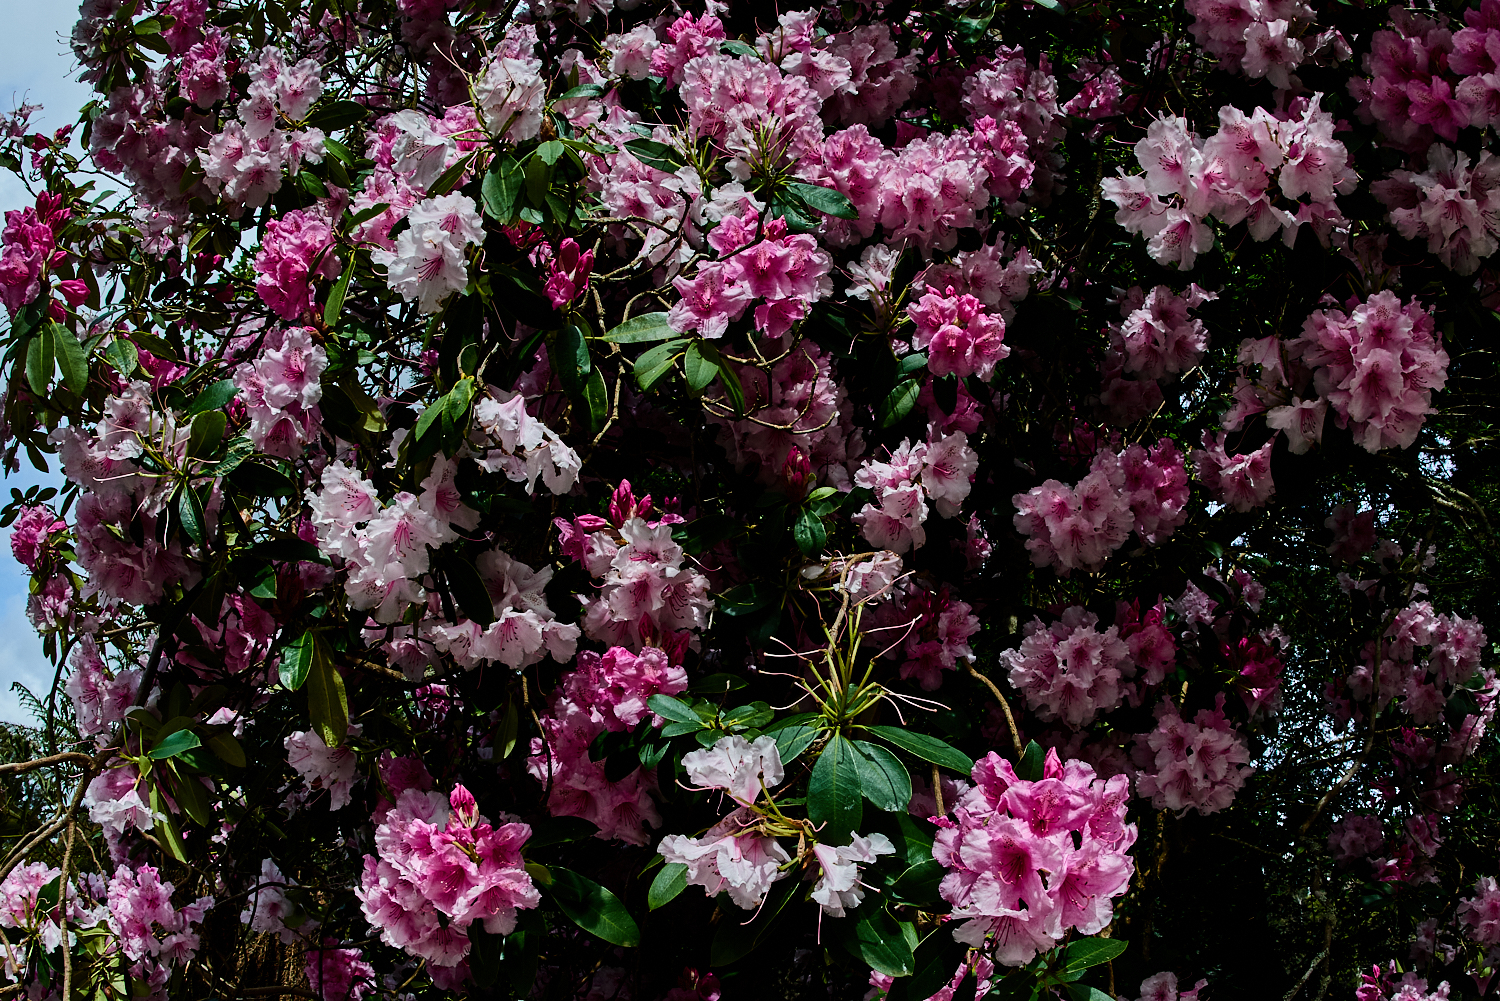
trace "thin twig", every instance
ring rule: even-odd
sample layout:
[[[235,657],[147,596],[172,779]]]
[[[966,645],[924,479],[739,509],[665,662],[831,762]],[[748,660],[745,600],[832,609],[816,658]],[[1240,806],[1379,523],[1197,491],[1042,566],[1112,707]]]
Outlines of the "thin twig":
[[[1017,762],[1021,760],[1024,755],[1024,748],[1011,710],[1006,699],[992,680],[977,670],[972,664],[967,664],[969,673],[986,685],[997,700],[1006,719],[1012,740]]]

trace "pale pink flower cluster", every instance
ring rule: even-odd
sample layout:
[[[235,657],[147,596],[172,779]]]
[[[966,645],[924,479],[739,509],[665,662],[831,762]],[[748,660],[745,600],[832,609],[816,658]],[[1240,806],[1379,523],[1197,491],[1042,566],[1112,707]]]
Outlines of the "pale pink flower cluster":
[[[784,779],[784,770],[775,738],[761,735],[752,741],[738,735],[729,735],[720,739],[711,747],[689,752],[682,757],[681,762],[690,783],[700,789],[723,789],[739,806],[752,806],[762,791],[778,785]]]
[[[1373,183],[1372,191],[1390,210],[1389,218],[1401,235],[1410,240],[1426,239],[1428,251],[1459,275],[1471,275],[1500,245],[1500,161],[1488,149],[1481,152],[1476,163],[1468,154],[1435,142],[1427,151],[1426,171],[1395,170],[1389,179]],[[1496,47],[1500,49],[1500,31],[1496,31]]]
[[[1152,976],[1143,981],[1140,986],[1140,996],[1136,1001],[1198,1001],[1198,993],[1209,984],[1207,980],[1200,979],[1191,990],[1180,989],[1178,979],[1173,972],[1163,972]]]
[[[525,483],[527,495],[533,494],[538,477],[551,492],[560,495],[572,490],[581,466],[580,457],[552,429],[526,411],[526,398],[491,386],[488,395],[475,402],[470,447],[476,452],[485,451],[475,459],[485,472],[503,472],[512,482]]]
[[[1029,708],[1043,721],[1059,719],[1076,730],[1122,703],[1129,679],[1136,674],[1136,666],[1117,625],[1098,630],[1098,617],[1079,605],[1066,609],[1060,619],[1048,626],[1036,617],[1024,629],[1025,635],[1019,647],[1001,652],[1000,660],[1008,666],[1010,683],[1022,694]]]
[[[1186,505],[1190,495],[1184,458],[1172,440],[1163,438],[1149,450],[1141,444],[1132,445],[1119,455],[1105,447],[1094,456],[1089,473],[1072,488],[1053,478],[1012,499],[1018,511],[1012,518],[1017,531],[1029,537],[1026,546],[1036,567],[1051,565],[1064,575],[1074,569],[1098,570],[1134,531],[1145,543],[1156,544],[1169,537],[1187,517]]]
[[[758,37],[755,46],[767,60],[778,65],[784,73],[803,78],[824,104],[823,114],[832,122],[878,124],[884,122],[904,104],[917,84],[913,71],[918,60],[915,54],[899,57],[888,26],[882,23],[859,27],[847,32],[820,35],[817,29],[818,13],[815,9],[781,14],[776,27]]]
[[[453,968],[464,961],[469,951],[468,925],[478,921],[491,934],[506,935],[515,929],[518,910],[535,908],[541,899],[524,864],[520,849],[532,833],[528,824],[514,822],[493,826],[479,815],[472,795],[459,784],[446,801],[440,793],[406,789],[375,831],[376,856],[365,855],[362,885],[355,891],[365,915],[385,943],[439,968]]]
[[[474,202],[459,191],[418,201],[405,213],[410,225],[396,238],[393,249],[378,247],[371,252],[372,263],[386,268],[387,285],[407,301],[416,301],[422,313],[435,313],[449,294],[464,289],[469,281],[467,247],[484,241],[483,224]]]
[[[886,638],[876,641],[879,646],[890,646],[884,656],[901,661],[900,676],[904,679],[914,679],[926,690],[934,690],[941,686],[943,671],[958,670],[960,663],[972,663],[976,656],[967,641],[980,630],[980,621],[969,604],[957,598],[946,584],[939,585],[935,591],[910,579],[896,588],[896,600],[880,607],[873,618],[866,620],[887,630],[876,635]],[[902,638],[899,645],[893,644],[896,637]]]
[[[199,149],[211,141],[218,119],[189,106],[178,119],[165,113],[166,97],[152,76],[139,83],[112,89],[89,135],[89,153],[98,168],[123,175],[129,183],[136,202],[135,223],[141,227],[147,248],[154,253],[166,252],[172,241],[164,237],[177,233],[188,216],[190,198],[211,199],[211,193],[204,183],[191,180],[187,172]],[[279,164],[273,179],[278,188],[281,180]]]
[[[327,355],[322,345],[313,341],[311,327],[292,327],[268,331],[262,344],[260,357],[237,366],[233,376],[240,400],[245,404],[250,421],[247,433],[257,450],[278,457],[291,458],[301,455],[305,447],[314,441],[321,427],[321,415],[316,406],[322,395],[321,375],[327,366]]]
[[[154,992],[164,986],[174,965],[186,964],[199,950],[200,940],[194,926],[200,924],[213,901],[212,897],[201,897],[188,904],[178,905],[172,901],[175,884],[161,881],[158,870],[150,865],[121,865],[109,881],[107,894],[108,926],[129,966],[131,977],[145,982]]]
[[[699,838],[675,834],[663,838],[657,849],[666,862],[687,865],[687,884],[701,886],[710,898],[726,892],[735,904],[745,910],[754,910],[760,906],[773,883],[789,874],[782,868],[791,864],[791,857],[775,838],[762,835],[756,826],[758,818],[748,807],[738,807]]]
[[[850,519],[860,527],[863,537],[877,547],[901,554],[925,544],[926,534],[923,525],[929,514],[929,499],[942,517],[956,517],[970,492],[978,458],[961,430],[946,435],[932,426],[928,441],[914,444],[905,439],[890,455],[888,461],[866,460],[855,475],[855,484],[875,493],[874,503],[867,503]]]
[[[1062,764],[1054,748],[1048,751],[1041,780],[1019,780],[1009,762],[993,752],[976,763],[972,773],[975,786],[963,794],[951,811],[954,819],[940,818],[932,856],[949,870],[940,884],[940,896],[953,905],[954,939],[988,952],[999,965],[1020,966],[1055,946],[1071,929],[1090,936],[1107,927],[1113,916],[1112,899],[1127,890],[1134,867],[1128,852],[1136,837],[1136,826],[1124,824],[1130,783],[1123,775],[1100,781],[1091,766],[1075,759]]]
[[[1478,620],[1437,613],[1430,602],[1419,601],[1399,610],[1391,620],[1380,643],[1367,643],[1361,662],[1347,677],[1348,692],[1357,702],[1369,701],[1374,693],[1375,679],[1374,660],[1378,649],[1381,659],[1379,674],[1379,704],[1382,708],[1396,698],[1402,699],[1402,707],[1419,725],[1430,726],[1441,721],[1447,703],[1457,687],[1469,683],[1479,670],[1486,643],[1485,632]],[[1472,715],[1455,729],[1455,739],[1462,745],[1462,734],[1480,721]]]
[[[1068,77],[1083,84],[1079,92],[1061,107],[1062,114],[1087,120],[1095,121],[1120,114],[1136,104],[1135,98],[1127,102],[1123,94],[1124,81],[1117,68],[1111,64],[1082,59]]]
[[[718,17],[707,12],[696,20],[691,14],[683,14],[665,28],[666,41],[651,50],[649,74],[663,78],[670,87],[682,83],[684,66],[692,59],[719,52],[719,44],[726,36],[723,24]]]
[[[311,731],[297,731],[284,738],[283,743],[288,755],[288,764],[299,774],[306,791],[296,797],[301,800],[319,790],[328,792],[329,810],[339,810],[350,803],[352,790],[357,778],[357,756],[349,746],[328,747],[320,735]]]
[[[930,291],[906,309],[914,325],[911,341],[913,349],[928,351],[928,371],[937,376],[952,374],[962,378],[973,374],[983,381],[989,381],[997,363],[1010,355],[1010,348],[1003,343],[1005,324],[1003,318],[988,311],[982,301],[970,294],[957,294],[950,286],[944,295]]]
[[[1241,71],[1251,78],[1266,78],[1280,90],[1292,87],[1291,73],[1302,62],[1306,53],[1303,37],[1316,16],[1312,8],[1300,0],[1187,0],[1187,10],[1196,18],[1190,28],[1196,40],[1230,72]]]
[[[1158,725],[1152,733],[1137,735],[1132,755],[1137,768],[1136,792],[1159,809],[1181,811],[1191,808],[1205,815],[1228,807],[1253,770],[1246,739],[1223,714],[1224,694],[1218,694],[1214,709],[1200,709],[1191,723],[1182,718],[1176,706],[1165,697],[1155,710]]]
[[[122,840],[130,829],[146,832],[152,829],[158,818],[148,804],[149,789],[143,789],[140,774],[135,764],[131,762],[117,767],[106,769],[90,781],[82,801],[92,821],[101,826],[112,855],[118,862],[129,854],[122,850]]]
[[[320,163],[323,157],[324,134],[313,127],[291,130],[281,127],[282,120],[303,121],[322,94],[321,68],[316,60],[306,58],[289,67],[280,48],[267,46],[247,68],[251,81],[248,94],[237,106],[238,120],[230,122],[197,151],[208,187],[223,198],[231,215],[239,215],[247,208],[259,208],[281,187],[283,167],[296,174],[303,162]]]
[[[767,486],[784,481],[790,468],[806,464],[815,482],[821,485],[848,486],[850,463],[864,451],[863,436],[854,424],[853,411],[844,382],[835,378],[830,355],[811,340],[805,340],[767,372],[757,366],[736,366],[744,392],[746,410],[755,413],[756,420],[737,420],[711,412],[708,420],[720,426],[717,439],[739,471],[758,466],[758,479]]]
[[[847,911],[859,906],[865,895],[865,885],[859,879],[862,866],[876,862],[879,856],[895,853],[895,847],[884,834],[873,833],[867,836],[853,834],[849,845],[839,847],[818,843],[811,848],[820,868],[820,876],[810,892],[811,899],[821,907],[823,913],[835,918],[845,917]]]
[[[573,657],[580,632],[578,626],[558,621],[549,606],[544,591],[554,572],[550,566],[537,571],[496,548],[479,555],[475,567],[490,596],[494,621],[486,627],[467,617],[451,622],[435,613],[433,595],[428,595],[429,613],[418,630],[420,639],[468,671],[491,661],[518,671],[549,656],[563,664]]]
[[[1474,886],[1474,895],[1459,902],[1456,915],[1467,936],[1481,946],[1500,946],[1500,886],[1494,877],[1485,876],[1479,879]]]
[[[1348,862],[1370,856],[1381,848],[1385,840],[1383,828],[1380,818],[1375,816],[1355,814],[1338,821],[1331,826],[1327,844],[1337,861]]]
[[[94,636],[85,634],[80,639],[69,659],[73,668],[63,688],[73,704],[78,731],[85,736],[97,736],[105,734],[116,724],[123,720],[125,712],[133,705],[140,681],[140,668],[130,668],[112,675],[106,666]]]
[[[1057,84],[1048,54],[1042,53],[1034,66],[1029,62],[1022,48],[1000,45],[993,56],[983,57],[964,78],[962,104],[977,135],[986,131],[985,119],[1018,125],[1028,147],[1027,156],[1033,161],[1029,189],[1012,196],[999,190],[992,191],[1007,202],[1023,193],[1032,201],[1045,204],[1058,190],[1063,158],[1056,149],[1065,134],[1065,124],[1057,98]],[[1021,210],[1020,204],[1009,204],[1006,209],[1013,213]]]
[[[222,31],[212,26],[207,32],[200,33],[201,37],[182,54],[177,64],[177,78],[181,90],[198,108],[206,110],[216,103],[227,98],[230,93],[227,62],[228,44]],[[175,24],[168,32],[177,30]]]
[[[772,169],[793,165],[822,140],[823,126],[819,113],[821,99],[805,77],[783,73],[777,66],[758,59],[717,54],[699,56],[685,63],[678,93],[688,112],[687,129],[698,140],[707,139],[732,158],[726,167],[738,180],[747,180],[751,169]]]
[[[1193,283],[1185,295],[1178,296],[1165,286],[1157,286],[1148,293],[1136,286],[1120,295],[1120,309],[1125,321],[1109,326],[1110,344],[1101,366],[1102,385],[1100,400],[1116,424],[1128,425],[1155,412],[1164,403],[1161,385],[1200,363],[1208,346],[1208,333],[1201,320],[1189,316],[1187,311],[1218,297]]]
[[[324,211],[320,209],[291,210],[268,222],[255,260],[256,288],[262,300],[279,316],[286,320],[296,320],[308,311],[314,304],[313,280],[319,277],[330,279],[338,277],[342,264],[333,247],[334,236]]]
[[[455,139],[456,134],[474,138],[479,131],[472,107],[462,105],[450,109],[441,120],[414,110],[399,111],[383,118],[368,133],[366,150],[375,167],[360,190],[353,194],[349,207],[352,213],[361,214],[381,205],[387,206],[352,229],[351,236],[356,240],[390,252],[396,245],[389,235],[392,229],[425,194],[427,190],[462,154],[469,141]]]
[[[933,263],[913,280],[913,291],[922,290],[951,289],[960,295],[973,296],[1007,322],[1015,316],[1015,305],[1029,295],[1031,279],[1041,268],[1025,247],[1007,247],[1003,236],[977,249],[955,253],[950,263]],[[873,251],[890,251],[881,244],[865,249],[866,257]],[[879,291],[884,292],[890,281],[888,276]],[[851,286],[850,294],[858,296],[859,292]],[[894,270],[896,260],[889,263],[890,270]]]
[[[483,124],[493,137],[517,143],[534,138],[540,133],[546,95],[546,82],[541,78],[542,63],[520,32],[513,30],[500,48],[492,56],[473,84],[473,98]]]
[[[1353,77],[1348,85],[1362,120],[1377,122],[1383,135],[1393,144],[1418,153],[1437,137],[1453,142],[1468,125],[1481,129],[1500,124],[1500,83],[1495,52],[1500,49],[1500,5],[1493,0],[1483,0],[1479,7],[1464,11],[1467,26],[1454,32],[1446,15],[1391,6],[1389,28],[1373,33],[1370,52],[1364,57],[1364,70],[1371,78]]]
[[[275,935],[285,944],[291,944],[300,936],[311,934],[317,923],[307,916],[295,927],[289,927],[286,920],[297,915],[298,907],[286,894],[286,889],[295,888],[298,884],[284,874],[272,859],[266,858],[261,865],[259,882],[251,889],[239,918],[241,924],[247,925],[252,932]]]
[[[1192,454],[1196,477],[1210,492],[1215,499],[1239,512],[1246,512],[1266,504],[1274,494],[1275,486],[1270,463],[1271,455],[1276,439],[1274,435],[1259,448],[1248,454],[1228,454],[1226,447],[1228,436],[1226,432],[1215,436],[1210,432],[1204,432],[1202,449],[1195,449]]]
[[[1352,192],[1357,181],[1345,146],[1333,137],[1335,121],[1319,107],[1320,95],[1293,103],[1294,113],[1280,120],[1259,107],[1249,116],[1228,104],[1219,110],[1220,130],[1205,142],[1188,130],[1186,119],[1162,116],[1149,126],[1147,136],[1136,143],[1135,154],[1144,174],[1104,179],[1103,196],[1117,205],[1116,221],[1129,232],[1146,236],[1152,259],[1188,271],[1198,255],[1212,248],[1215,236],[1204,220],[1211,216],[1228,227],[1246,221],[1251,237],[1262,242],[1279,231],[1290,247],[1302,223],[1310,223],[1326,246],[1333,230],[1346,231],[1348,224],[1335,204],[1335,194]],[[1272,173],[1289,207],[1273,205]]]
[[[1301,336],[1287,344],[1287,354],[1313,370],[1313,387],[1319,401],[1325,400],[1333,410],[1339,427],[1351,427],[1356,443],[1372,453],[1388,447],[1410,447],[1428,414],[1433,412],[1432,392],[1445,386],[1449,357],[1444,350],[1432,316],[1415,299],[1405,304],[1390,291],[1382,291],[1355,307],[1347,316],[1338,310],[1316,311],[1305,322]],[[1321,419],[1304,427],[1295,416],[1309,404],[1297,400],[1291,405],[1271,409],[1266,421],[1273,427],[1285,427],[1293,452],[1304,452],[1311,442],[1321,441]]]
[[[532,739],[527,765],[530,775],[549,789],[547,806],[551,815],[581,817],[599,827],[598,837],[640,845],[648,843],[646,825],[659,826],[662,820],[650,795],[657,789],[654,771],[638,767],[617,781],[607,779],[604,760],[593,760],[588,749],[601,732],[627,732],[646,719],[659,726],[660,720],[645,704],[653,694],[675,695],[687,689],[686,671],[659,648],[645,647],[638,654],[619,646],[600,654],[581,650],[575,670],[565,674],[551,700],[549,714],[541,717],[543,737]]]
[[[784,219],[771,219],[761,222],[758,210],[747,204],[740,215],[726,215],[707,237],[709,245],[725,259],[702,264],[691,279],[678,276],[673,283],[681,297],[668,313],[668,323],[679,332],[697,331],[706,338],[723,338],[730,322],[738,319],[752,302],[761,301],[754,309],[755,327],[768,337],[781,337],[806,315],[810,305],[832,292],[832,259],[809,234],[788,235]]]
[[[325,939],[321,947],[308,947],[306,957],[305,970],[310,986],[322,1001],[360,1001],[373,987],[374,969],[364,958],[359,948],[338,948],[336,939]]]
[[[232,675],[240,673],[267,662],[278,631],[278,625],[274,617],[254,600],[241,594],[225,595],[218,618],[212,624],[193,615],[192,620],[206,646],[220,656],[224,670]],[[191,651],[179,650],[176,659],[202,670],[212,670],[211,666],[193,655]]]

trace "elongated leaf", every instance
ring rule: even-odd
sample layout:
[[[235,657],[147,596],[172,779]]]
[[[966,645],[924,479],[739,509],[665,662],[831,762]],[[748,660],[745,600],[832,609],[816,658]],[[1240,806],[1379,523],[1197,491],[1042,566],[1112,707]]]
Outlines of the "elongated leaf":
[[[863,741],[850,741],[858,753],[857,762],[861,787],[864,795],[876,808],[886,812],[904,812],[911,800],[912,788],[910,776],[905,767],[894,755],[881,746]]]
[[[797,725],[785,727],[775,732],[777,748],[783,764],[789,763],[801,755],[816,739],[820,731],[814,727]]]
[[[1066,983],[1061,986],[1072,1001],[1115,1001],[1111,995],[1094,987],[1076,983]],[[1043,6],[1051,6],[1044,2]]]
[[[468,926],[467,933],[471,946],[467,960],[471,975],[476,984],[483,988],[488,988],[496,982],[500,974],[505,940],[503,936],[486,931],[482,921],[474,921]],[[320,985],[314,984],[315,990]]]
[[[278,670],[279,680],[290,692],[300,689],[306,681],[313,663],[315,640],[314,634],[310,631],[305,633],[294,643],[282,649]]]
[[[606,92],[600,84],[579,84],[560,95],[556,100],[563,101],[587,97],[600,97]]]
[[[347,100],[338,100],[319,105],[307,120],[306,124],[326,132],[334,131],[345,128],[364,119],[369,112],[365,106],[356,102]]]
[[[211,384],[203,389],[188,406],[187,413],[190,417],[210,411],[218,411],[227,406],[236,394],[237,388],[232,379],[223,379]],[[115,341],[116,345],[130,342]]]
[[[105,359],[125,377],[130,378],[134,373],[138,363],[138,349],[130,340],[116,336],[103,353]],[[230,382],[231,388],[234,383]]]
[[[89,375],[87,358],[83,347],[69,328],[55,322],[49,325],[52,331],[57,365],[60,370],[65,388],[76,394],[82,394],[87,387]]]
[[[679,338],[668,341],[645,352],[634,362],[634,376],[642,391],[650,391],[672,368],[677,354],[688,341]]]
[[[188,448],[188,455],[197,458],[205,458],[213,454],[222,440],[227,423],[227,415],[223,410],[215,409],[199,413],[192,418]]]
[[[390,204],[386,202],[378,202],[351,216],[349,223],[350,228],[356,227],[380,214],[390,208]],[[325,145],[332,140],[325,140]]]
[[[679,722],[701,725],[702,719],[690,706],[677,699],[670,696],[659,694],[654,694],[648,698],[647,703],[650,709],[663,718]]]
[[[43,398],[47,397],[49,385],[55,368],[54,342],[51,323],[42,326],[32,338],[27,349],[25,365],[26,376],[31,388],[36,395]]]
[[[1043,777],[1045,765],[1045,753],[1038,743],[1034,741],[1030,741],[1025,748],[1021,759],[1016,766],[1016,774],[1022,779],[1028,781],[1037,781]]]
[[[583,396],[588,405],[591,431],[595,434],[602,431],[609,416],[609,399],[608,390],[602,373],[598,367],[593,367],[583,389]]]
[[[549,865],[552,878],[550,891],[554,900],[563,913],[582,929],[614,945],[630,948],[639,945],[640,935],[638,926],[621,901],[610,891],[597,883],[569,870]]]
[[[315,635],[313,663],[308,673],[307,686],[310,721],[314,730],[329,748],[339,747],[348,734],[348,711],[347,698],[342,677],[334,664],[329,650],[322,638]]]
[[[898,923],[879,907],[861,907],[852,934],[856,953],[873,969],[894,977],[912,976],[916,966],[912,948]]]
[[[347,265],[332,289],[326,302],[323,313],[323,318],[325,326],[331,329],[337,326],[354,270],[357,257],[352,253]]]
[[[811,557],[821,552],[826,542],[826,530],[821,519],[809,508],[801,508],[793,525],[793,538],[803,555]]]
[[[920,394],[920,383],[914,379],[906,379],[896,385],[878,407],[876,415],[879,425],[883,428],[892,426],[900,421],[910,413]]]
[[[1080,971],[1109,962],[1127,950],[1128,941],[1095,937],[1077,940],[1068,944],[1063,953],[1065,968],[1069,973]]]
[[[486,627],[495,621],[493,602],[486,585],[473,564],[461,556],[455,556],[444,564],[446,576],[453,598],[465,616]]]
[[[711,383],[718,374],[721,360],[718,350],[712,344],[698,339],[690,344],[684,356],[684,374],[690,390],[695,396],[700,393]]]
[[[677,337],[678,333],[670,327],[667,321],[668,314],[664,312],[653,312],[632,317],[609,331],[603,338],[606,341],[620,344],[653,342]]]
[[[889,726],[876,725],[867,727],[869,732],[891,744],[908,752],[921,759],[966,775],[972,772],[974,762],[961,752],[940,739],[908,730]]]
[[[745,411],[745,402],[743,389],[739,375],[727,359],[721,359],[720,373],[725,392],[726,399],[734,413],[738,416],[742,416]]]
[[[565,390],[572,394],[580,393],[592,369],[591,357],[581,329],[573,324],[568,324],[556,335],[552,353],[552,366]]]
[[[682,863],[667,863],[656,875],[648,892],[648,907],[653,911],[668,903],[681,893],[687,886],[687,866]]]
[[[792,182],[787,185],[789,191],[809,207],[824,214],[847,220],[854,220],[859,218],[858,211],[849,198],[834,189],[800,182]]]
[[[203,544],[206,532],[206,518],[202,503],[196,491],[185,484],[178,492],[178,512],[183,530],[194,543]]]
[[[939,901],[939,885],[947,871],[941,863],[930,858],[909,867],[895,882],[890,888],[891,898],[919,906],[935,904]]]
[[[549,166],[554,165],[561,157],[565,149],[564,144],[555,139],[543,142],[536,149],[533,154]]]
[[[236,738],[230,733],[226,731],[207,738],[206,745],[218,758],[230,765],[242,768],[246,766],[246,757],[243,749]]]
[[[846,738],[836,734],[825,746],[813,768],[809,783],[807,809],[813,824],[826,825],[820,834],[820,840],[833,845],[844,845],[857,829],[862,817],[862,793],[859,775],[858,753]]]
[[[173,773],[172,794],[178,805],[193,822],[201,827],[209,826],[213,822],[212,808],[205,789],[196,777],[183,775],[169,765]]]
[[[151,749],[148,756],[154,760],[164,760],[172,758],[190,749],[199,747],[203,744],[197,734],[188,729],[181,729],[170,733]]]
[[[628,141],[624,144],[625,148],[642,163],[671,174],[686,164],[680,153],[672,147],[649,139],[642,138]]]

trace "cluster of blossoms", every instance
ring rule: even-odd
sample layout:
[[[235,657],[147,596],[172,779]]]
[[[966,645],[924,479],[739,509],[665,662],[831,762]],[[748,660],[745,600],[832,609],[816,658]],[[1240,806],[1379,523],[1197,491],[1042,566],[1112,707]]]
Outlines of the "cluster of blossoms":
[[[1497,294],[1500,0],[1451,16],[1289,0],[1186,0],[1186,10],[1071,4],[1067,25],[1101,26],[1110,39],[1064,34],[1052,4],[830,4],[787,11],[606,0],[261,2],[88,0],[72,41],[96,101],[73,132],[32,133],[28,108],[0,119],[0,160],[28,190],[0,233],[0,295],[9,318],[0,443],[7,470],[59,460],[65,485],[15,493],[0,518],[32,583],[26,609],[58,671],[32,731],[0,726],[0,745],[38,760],[3,766],[0,829],[11,831],[38,802],[64,804],[0,875],[0,993],[55,998],[64,968],[74,994],[105,1000],[280,990],[330,1001],[487,995],[711,1001],[744,993],[751,966],[776,971],[762,994],[955,998],[1091,991],[1119,976],[1147,1001],[1196,1001],[1189,974],[1211,965],[1280,997],[1321,963],[1346,982],[1407,943],[1425,979],[1375,969],[1361,999],[1442,997],[1492,974],[1500,944],[1500,889],[1471,865],[1500,696],[1472,571],[1494,484],[1474,422],[1495,366],[1481,344]],[[1322,885],[1329,920],[1347,928],[1374,880],[1396,905],[1317,956],[1273,921],[1276,963],[1229,947],[1300,880],[1259,883],[1177,848],[1220,826],[1283,847],[1289,817],[1305,850],[1277,863]],[[1267,897],[1240,907],[1197,892],[1209,876]],[[1128,143],[1140,172],[1109,177]]]
[[[944,435],[935,427],[930,427],[928,442],[903,441],[890,455],[889,461],[866,460],[853,478],[856,485],[872,491],[876,497],[852,517],[866,540],[879,548],[902,554],[926,544],[924,525],[929,515],[929,499],[940,515],[950,518],[956,516],[969,493],[977,459],[962,430]]]
[[[540,898],[519,852],[532,831],[525,823],[507,822],[494,827],[480,815],[473,796],[460,784],[446,797],[420,784],[390,791],[398,797],[375,830],[376,856],[365,855],[363,880],[357,894],[365,915],[386,943],[427,961],[453,984],[461,983],[467,971],[458,971],[471,949],[467,926],[477,922],[489,933],[504,935],[515,929],[518,910],[537,907]]]
[[[1122,776],[1100,781],[1089,764],[1079,761],[1060,762],[1055,751],[1048,751],[1043,777],[1035,781],[1019,780],[1011,764],[993,752],[974,766],[972,787],[961,795],[952,810],[953,820],[941,819],[932,854],[948,871],[941,884],[941,897],[953,905],[953,920],[962,922],[954,934],[959,941],[990,950],[999,964],[1019,967],[1051,947],[1070,930],[1092,935],[1110,924],[1114,899],[1126,890],[1135,866],[1127,853],[1137,837],[1135,825],[1124,823],[1129,780]]]
[[[1090,472],[1073,487],[1052,479],[1012,499],[1017,511],[1013,519],[1017,531],[1029,537],[1025,545],[1035,566],[1052,566],[1064,574],[1077,568],[1097,571],[1134,531],[1144,543],[1155,544],[1171,536],[1186,517],[1190,491],[1184,457],[1171,440],[1162,438],[1155,446],[1132,445],[1118,455],[1108,448],[1101,449],[1091,462]]]
[[[650,841],[646,826],[661,827],[661,817],[651,797],[657,786],[654,770],[642,766],[613,781],[606,774],[606,762],[592,759],[589,748],[601,734],[630,732],[645,720],[658,727],[663,720],[646,707],[651,695],[676,695],[687,689],[687,673],[661,650],[648,646],[635,653],[618,645],[601,654],[581,650],[574,670],[565,675],[550,702],[550,715],[542,719],[542,737],[533,738],[527,769],[549,790],[548,807],[553,815],[580,817],[599,827],[598,837],[642,845]]]
[[[1204,221],[1211,217],[1228,227],[1244,221],[1252,238],[1262,242],[1279,232],[1290,247],[1303,223],[1310,224],[1326,247],[1334,233],[1346,233],[1349,224],[1336,205],[1335,194],[1352,192],[1358,180],[1343,143],[1334,138],[1335,122],[1320,106],[1320,94],[1310,100],[1297,99],[1294,113],[1279,118],[1259,107],[1249,115],[1228,104],[1219,110],[1219,130],[1205,142],[1189,129],[1186,119],[1174,116],[1156,119],[1134,149],[1143,174],[1104,179],[1102,193],[1118,207],[1115,220],[1129,232],[1147,237],[1149,251],[1154,260],[1188,270],[1214,243],[1214,232]],[[1276,204],[1273,181],[1288,204],[1284,209]]]

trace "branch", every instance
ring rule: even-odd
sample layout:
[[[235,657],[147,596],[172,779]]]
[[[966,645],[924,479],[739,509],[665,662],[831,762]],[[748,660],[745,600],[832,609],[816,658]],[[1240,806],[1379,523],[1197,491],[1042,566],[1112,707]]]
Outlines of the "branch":
[[[1024,748],[1011,710],[1006,699],[992,680],[977,670],[972,664],[967,664],[968,670],[971,675],[985,684],[997,700],[1006,719],[1012,740],[1017,762],[1024,758]]]
[[[93,761],[93,756],[80,752],[62,752],[53,755],[23,762],[4,763],[0,765],[0,775],[24,773],[39,768],[52,766],[70,762],[89,763]]]

